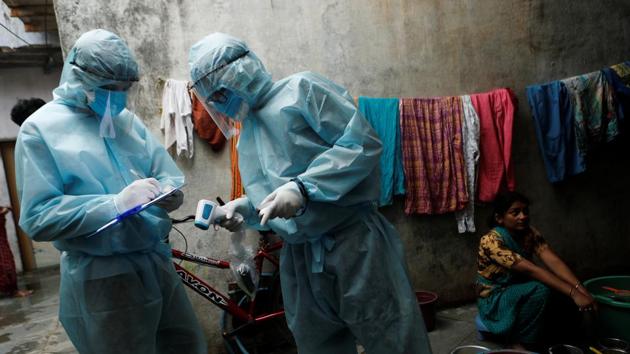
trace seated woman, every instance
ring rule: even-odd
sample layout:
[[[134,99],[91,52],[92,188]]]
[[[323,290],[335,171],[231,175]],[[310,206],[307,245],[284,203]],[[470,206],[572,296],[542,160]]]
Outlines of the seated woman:
[[[488,331],[505,339],[515,348],[522,349],[538,342],[544,319],[544,312],[550,292],[550,288],[569,296],[581,311],[596,310],[596,304],[593,298],[568,267],[556,254],[538,231],[529,225],[529,199],[515,191],[495,198],[493,214],[489,217],[489,226],[493,229],[481,238],[478,253],[478,268],[477,287],[479,316]],[[537,256],[548,269],[538,266],[532,262],[532,255]]]

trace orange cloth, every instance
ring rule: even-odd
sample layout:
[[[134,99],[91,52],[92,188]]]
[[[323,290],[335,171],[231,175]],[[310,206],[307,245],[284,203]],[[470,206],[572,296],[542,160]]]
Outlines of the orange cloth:
[[[226,140],[222,133],[203,106],[203,104],[197,99],[195,95],[191,93],[190,95],[192,99],[192,116],[194,129],[199,137],[207,141],[214,151],[219,151],[224,147]]]
[[[237,122],[235,126],[237,133],[231,138],[230,143],[231,174],[232,176],[231,200],[233,200],[242,196],[243,196],[243,188],[241,180],[240,173],[238,166],[238,158],[237,145],[239,136],[240,126],[240,122]]]

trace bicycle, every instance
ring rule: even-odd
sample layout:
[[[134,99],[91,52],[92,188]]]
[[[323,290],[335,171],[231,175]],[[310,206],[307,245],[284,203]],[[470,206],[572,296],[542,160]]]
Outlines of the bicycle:
[[[261,238],[254,257],[255,268],[259,275],[259,280],[255,295],[251,298],[233,282],[229,284],[229,295],[223,294],[215,288],[190,271],[181,266],[175,259],[191,262],[204,266],[220,269],[230,269],[230,262],[226,260],[207,257],[194,254],[176,249],[172,249],[173,262],[177,273],[185,285],[204,298],[223,310],[221,322],[222,335],[228,353],[256,354],[269,353],[298,353],[291,333],[286,324],[282,302],[279,273],[279,258],[275,253],[281,249],[283,244],[281,240],[274,240],[274,234],[261,232]],[[194,214],[181,219],[172,219],[173,225],[194,220]],[[265,261],[272,266],[272,271],[262,272]],[[182,232],[174,227],[177,232],[186,240]]]

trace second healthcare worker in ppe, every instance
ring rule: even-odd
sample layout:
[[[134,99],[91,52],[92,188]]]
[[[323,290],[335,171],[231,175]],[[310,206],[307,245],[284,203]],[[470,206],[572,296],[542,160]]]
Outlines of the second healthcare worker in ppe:
[[[119,36],[104,30],[93,30],[82,35],[68,53],[59,86],[53,91],[54,100],[41,108],[24,122],[18,135],[15,153],[18,189],[21,202],[20,226],[35,241],[50,241],[61,251],[60,320],[72,342],[81,354],[162,353],[207,353],[205,340],[190,303],[171,262],[169,246],[163,242],[172,227],[167,212],[181,206],[183,195],[178,193],[94,236],[86,237],[124,211],[151,200],[165,189],[182,185],[184,177],[171,158],[134,113],[126,109],[128,88],[138,79],[138,66],[129,49]]]
[[[269,227],[286,240],[281,256],[281,281],[287,321],[301,353],[313,354],[354,353],[358,341],[370,354],[431,353],[423,321],[407,275],[402,245],[396,230],[375,208],[379,196],[377,167],[382,145],[376,134],[354,105],[351,97],[344,88],[317,74],[305,72],[274,82],[259,59],[244,42],[228,35],[216,33],[203,38],[190,49],[189,60],[194,92],[228,135],[231,130],[231,120],[241,121],[240,139],[238,143],[239,167],[247,197],[234,200],[223,206],[229,217],[221,225],[232,230],[238,229],[242,220],[253,228]]]

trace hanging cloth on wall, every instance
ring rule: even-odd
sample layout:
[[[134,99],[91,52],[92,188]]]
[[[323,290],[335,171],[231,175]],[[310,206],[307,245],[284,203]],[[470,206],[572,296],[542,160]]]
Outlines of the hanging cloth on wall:
[[[459,233],[472,232],[476,231],[474,220],[474,200],[476,180],[476,168],[479,158],[479,142],[480,132],[479,119],[471,101],[470,96],[466,95],[461,97],[463,106],[464,117],[463,121],[462,134],[464,158],[466,169],[467,189],[469,201],[464,209],[455,213]]]
[[[160,127],[165,135],[165,148],[167,149],[176,143],[176,151],[178,156],[183,155],[188,158],[192,158],[194,152],[193,145],[193,127],[191,117],[192,112],[191,101],[187,87],[188,83],[187,81],[168,79],[165,83],[163,91],[162,104],[162,113]]]
[[[406,187],[405,210],[407,214],[417,213],[422,214],[438,214],[457,211],[464,208],[469,199],[466,187],[465,167],[463,155],[462,136],[462,102],[460,97],[440,97],[436,98],[404,98],[400,100],[401,125],[403,160]]]
[[[6,207],[0,207],[0,296],[5,295],[13,295],[18,289],[18,285],[17,276],[14,258],[8,242],[7,234],[5,226],[6,221],[5,217],[6,213],[10,210]]]
[[[195,95],[191,93],[192,103],[192,117],[194,128],[198,136],[208,142],[211,147],[214,151],[220,151],[224,146],[226,142],[225,136],[222,133],[214,121],[204,107],[201,101],[199,101]]]
[[[373,127],[383,144],[383,149],[380,159],[380,177],[381,190],[379,202],[379,206],[388,205],[392,203],[393,195],[400,195],[405,194],[404,177],[400,136],[399,113],[399,98],[377,98],[359,97],[358,102],[358,106],[359,110]]]
[[[516,188],[511,156],[513,119],[516,108],[516,98],[513,92],[507,88],[501,88],[489,92],[470,95],[471,101],[479,118],[480,126],[480,153],[477,177],[478,183],[478,200],[482,202],[492,202],[498,193],[506,189],[512,191]]]
[[[574,128],[574,111],[569,93],[565,85],[558,80],[544,85],[532,85],[527,87],[528,102],[532,113],[538,143],[546,169],[549,181],[553,183],[563,181],[566,177],[584,172],[586,168],[584,159],[578,148]]]
[[[624,62],[602,70],[604,75],[606,78],[615,95],[617,106],[616,110],[619,126],[620,133],[625,133],[627,128],[627,120],[630,119],[630,62]]]
[[[233,200],[240,197],[244,195],[240,172],[238,165],[238,155],[237,146],[239,137],[240,127],[240,121],[235,123],[236,134],[230,138],[230,155],[231,171],[232,185],[230,198]]]
[[[576,76],[562,81],[566,86],[572,100],[572,104],[574,108],[574,118],[575,130],[578,148],[583,156],[587,154],[589,146],[612,141],[616,138],[619,133],[613,93],[607,82],[604,78],[602,71],[598,71],[587,74]]]

